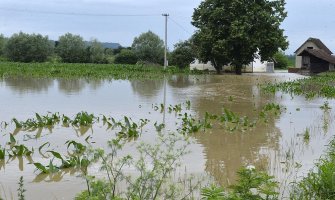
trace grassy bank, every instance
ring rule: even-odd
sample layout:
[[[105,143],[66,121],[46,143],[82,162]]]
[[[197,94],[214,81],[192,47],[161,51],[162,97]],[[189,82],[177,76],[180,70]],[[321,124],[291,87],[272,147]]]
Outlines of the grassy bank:
[[[157,79],[162,77],[167,74],[201,74],[204,73],[200,71],[188,70],[189,69],[182,70],[178,68],[174,67],[168,67],[165,71],[163,67],[151,66],[125,65],[107,64],[84,64],[62,63],[24,63],[4,62],[0,62],[0,76],[3,77],[24,76],[37,77],[68,78],[101,78],[124,79]]]
[[[321,74],[310,77],[306,77],[306,78],[293,81],[289,81],[281,83],[273,84],[267,84],[267,85],[262,88],[267,92],[276,93],[274,92],[280,91],[296,95],[303,95],[308,99],[316,97],[322,97],[332,99],[330,98],[335,98],[335,73],[333,72],[330,72],[326,73],[321,73]]]

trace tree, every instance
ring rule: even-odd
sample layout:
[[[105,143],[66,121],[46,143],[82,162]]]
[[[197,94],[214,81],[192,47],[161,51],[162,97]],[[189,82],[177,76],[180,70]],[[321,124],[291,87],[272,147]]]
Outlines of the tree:
[[[13,34],[6,43],[4,50],[5,55],[9,60],[17,62],[43,62],[47,60],[48,56],[51,56],[53,51],[53,44],[49,40],[47,36],[43,36],[39,34],[27,34],[21,32],[17,34]]]
[[[135,38],[132,45],[132,48],[139,60],[153,63],[162,64],[164,59],[164,43],[159,37],[159,36],[150,31],[143,33],[138,37]]]
[[[289,64],[289,60],[285,54],[282,52],[281,51],[277,52],[273,57],[275,62],[275,68],[282,69],[287,69],[287,68]]]
[[[63,62],[74,63],[80,63],[84,62],[88,60],[87,57],[86,46],[84,41],[82,37],[78,35],[74,35],[70,33],[66,33],[65,35],[59,37],[59,40],[56,49],[57,54],[61,57]]]
[[[135,54],[132,50],[126,49],[122,49],[120,53],[115,56],[115,58],[114,62],[117,64],[136,64],[138,60],[137,56]]]
[[[89,52],[90,62],[93,63],[106,63],[107,61],[105,55],[105,50],[101,43],[96,39],[93,39],[90,43],[89,50],[88,48]]]
[[[4,54],[4,52],[6,41],[6,39],[3,34],[0,34],[0,56],[1,58]]]
[[[247,0],[204,0],[194,12],[192,24],[198,29],[193,37],[198,50],[200,60],[206,62],[211,61],[218,73],[220,73],[224,65],[230,64],[234,66],[237,74],[241,74],[242,66],[250,63],[259,55],[263,61],[270,60],[279,49],[286,50],[288,43],[284,34],[284,30],[279,27],[287,15],[284,8],[285,0],[257,0],[253,1]]]
[[[196,56],[196,52],[195,52],[193,44],[192,45],[191,41],[182,41],[184,42],[180,42],[174,45],[175,49],[174,50],[170,55],[170,59],[169,61],[171,65],[175,65],[179,67],[180,68],[184,68],[189,67],[190,63],[195,60]]]

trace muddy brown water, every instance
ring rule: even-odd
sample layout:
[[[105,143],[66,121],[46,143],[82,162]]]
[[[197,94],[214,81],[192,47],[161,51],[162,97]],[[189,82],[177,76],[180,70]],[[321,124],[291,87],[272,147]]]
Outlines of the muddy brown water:
[[[335,127],[331,122],[334,118],[334,111],[322,111],[320,107],[326,100],[320,98],[308,101],[303,97],[280,93],[274,94],[263,94],[257,84],[302,78],[301,76],[284,73],[274,74],[249,74],[241,76],[228,75],[216,76],[173,76],[163,80],[93,80],[79,79],[73,80],[59,79],[5,78],[0,81],[0,121],[10,122],[13,117],[23,120],[33,117],[35,113],[59,112],[68,116],[72,116],[81,111],[97,114],[103,114],[119,118],[126,116],[130,117],[135,121],[142,119],[148,119],[152,122],[162,122],[164,117],[162,113],[155,111],[153,107],[164,102],[164,88],[166,88],[166,105],[174,105],[191,101],[191,112],[194,116],[202,117],[207,113],[221,114],[223,106],[242,116],[247,116],[252,119],[257,117],[265,104],[275,102],[286,108],[281,114],[268,120],[268,122],[258,124],[253,128],[245,132],[237,131],[231,132],[219,127],[208,130],[206,133],[200,132],[192,136],[194,143],[189,146],[191,153],[183,159],[183,163],[187,169],[187,173],[213,177],[215,181],[223,185],[229,185],[236,180],[236,171],[244,165],[252,165],[265,170],[276,177],[281,184],[281,190],[286,191],[290,181],[305,174],[312,167],[315,160],[321,156],[335,131]],[[51,175],[39,175],[26,158],[17,158],[12,160],[0,161],[0,197],[7,199],[16,199],[17,182],[20,176],[24,176],[27,199],[73,199],[75,194],[85,189],[85,182],[75,171],[67,170]],[[65,141],[70,140],[82,141],[91,134],[96,146],[107,148],[106,140],[114,137],[114,133],[108,133],[104,127],[98,124],[84,130],[76,130],[72,128],[56,127],[51,131],[42,128],[39,139],[31,139],[39,130],[31,132],[20,132],[15,135],[19,143],[31,147],[38,148],[42,143],[51,142],[53,149],[62,152],[66,152]],[[125,147],[125,151],[136,155],[136,146],[140,141],[155,142],[155,134],[153,129],[148,128],[137,141],[132,141]],[[9,139],[9,133],[14,133],[14,125],[10,124],[6,129],[1,128],[0,137],[0,145],[4,146]],[[174,113],[166,113],[167,130],[174,130],[176,117]],[[32,158],[36,162],[45,162],[36,151]],[[306,141],[302,135],[307,128],[310,133],[310,139]],[[99,171],[96,165],[90,172],[99,176]],[[331,106],[335,105],[333,101],[329,101]]]

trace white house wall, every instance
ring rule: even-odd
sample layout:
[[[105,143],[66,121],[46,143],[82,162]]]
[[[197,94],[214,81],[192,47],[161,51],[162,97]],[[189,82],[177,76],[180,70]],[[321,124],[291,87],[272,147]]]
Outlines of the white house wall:
[[[266,72],[267,62],[261,62],[261,60],[259,59],[255,59],[254,62],[251,63],[247,66],[246,67],[245,71],[248,72]],[[215,71],[215,69],[213,65],[209,62],[207,64],[201,63],[197,60],[194,61],[194,62],[190,64],[190,69],[205,70]],[[225,66],[224,65],[223,70],[231,71],[232,67],[230,66]]]
[[[308,47],[313,47],[313,49],[318,49],[316,50],[321,49],[314,43],[309,41],[305,43],[296,53],[296,55],[299,55],[302,51]],[[296,59],[295,68],[301,68],[302,66],[302,56],[296,56]]]

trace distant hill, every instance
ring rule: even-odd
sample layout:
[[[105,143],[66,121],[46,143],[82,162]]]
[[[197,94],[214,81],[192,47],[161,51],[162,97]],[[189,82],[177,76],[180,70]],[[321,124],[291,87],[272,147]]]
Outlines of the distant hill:
[[[117,49],[121,47],[123,47],[118,43],[113,43],[105,42],[101,42],[101,43],[104,48]],[[86,45],[89,46],[91,42],[87,41],[85,41]]]
[[[118,43],[111,43],[105,42],[101,44],[104,46],[102,47],[106,48],[117,49],[121,47],[123,47]]]
[[[123,47],[118,43],[103,42],[101,43],[104,48],[117,49],[121,47]],[[53,42],[51,43],[57,44],[58,42],[59,41],[50,40],[50,42]],[[91,42],[87,41],[85,41],[85,43],[88,47],[89,46]]]

